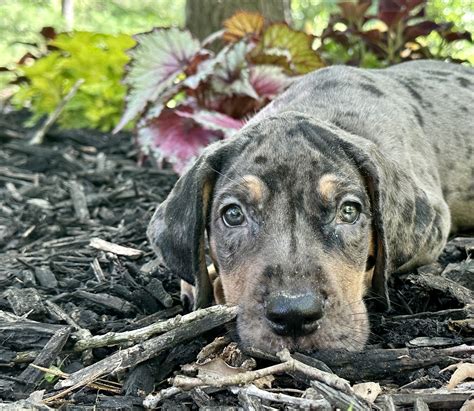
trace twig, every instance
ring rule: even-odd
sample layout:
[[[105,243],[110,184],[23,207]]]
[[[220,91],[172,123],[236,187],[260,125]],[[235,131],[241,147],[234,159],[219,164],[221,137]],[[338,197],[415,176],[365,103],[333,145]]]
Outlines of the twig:
[[[344,410],[351,409],[355,411],[364,411],[371,410],[372,406],[367,403],[366,401],[352,393],[343,392],[336,390],[328,385],[315,380],[311,381],[311,386],[328,401],[334,409],[340,409]]]
[[[192,312],[183,316],[179,315],[173,318],[149,325],[145,327],[134,330],[119,333],[115,332],[110,332],[105,334],[79,340],[74,347],[74,351],[82,351],[86,349],[117,345],[123,343],[131,343],[145,340],[157,334],[165,333],[174,329],[201,319],[206,317],[214,313],[218,313],[222,311],[222,306],[215,306],[205,309]]]
[[[330,410],[331,406],[327,400],[323,398],[319,400],[295,397],[286,394],[269,392],[258,388],[254,385],[250,385],[246,387],[231,387],[230,389],[232,393],[253,396],[267,401],[286,404],[298,407],[298,409],[325,410]]]
[[[176,329],[159,336],[135,345],[127,349],[121,350],[106,358],[92,365],[71,374],[69,378],[56,384],[55,389],[59,389],[67,387],[73,387],[78,388],[98,379],[102,376],[115,372],[119,372],[143,362],[157,355],[161,352],[175,346],[180,343],[228,322],[235,318],[238,309],[237,307],[215,306],[201,311],[206,311],[207,315],[190,323],[188,322]]]
[[[88,387],[100,390],[108,391],[117,394],[121,394],[122,387],[119,383],[112,381],[98,379],[97,381],[88,385]],[[37,369],[42,372],[63,378],[67,378],[70,374],[64,372],[58,369],[53,369],[39,366],[31,364],[32,367]]]
[[[115,254],[125,256],[133,259],[138,258],[143,255],[143,252],[140,250],[128,247],[121,246],[98,238],[92,238],[89,245],[94,248],[100,250],[107,252],[111,252]]]
[[[346,393],[352,393],[349,382],[333,374],[328,373],[309,366],[291,357],[289,351],[285,349],[278,354],[280,360],[284,362],[258,370],[245,372],[234,375],[217,378],[209,376],[189,377],[179,375],[173,378],[173,385],[181,389],[189,390],[196,387],[207,386],[218,387],[240,385],[244,385],[266,376],[276,374],[298,372],[302,373],[312,380],[317,380],[322,382],[339,391]]]
[[[161,390],[158,394],[150,394],[144,399],[143,404],[145,408],[151,409],[155,409],[162,400],[173,397],[178,394],[183,392],[183,390],[179,388],[175,387],[171,387],[166,389]]]
[[[34,145],[38,145],[43,143],[45,136],[47,132],[57,119],[61,113],[68,102],[74,97],[78,90],[80,86],[84,83],[84,79],[79,79],[73,86],[60,102],[56,108],[48,117],[44,123],[35,133],[29,142],[29,144]]]

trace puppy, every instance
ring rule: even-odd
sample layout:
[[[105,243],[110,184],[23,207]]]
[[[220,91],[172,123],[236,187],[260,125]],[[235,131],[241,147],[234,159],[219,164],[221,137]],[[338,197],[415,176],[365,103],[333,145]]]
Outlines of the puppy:
[[[186,282],[196,287],[195,308],[210,305],[214,292],[206,267],[206,240],[217,275],[214,285],[218,301],[240,306],[236,329],[243,342],[270,351],[339,348],[359,351],[366,344],[369,332],[368,315],[363,299],[370,289],[388,303],[386,284],[389,274],[410,270],[435,260],[443,248],[450,230],[474,228],[474,164],[473,159],[474,99],[474,70],[463,66],[431,61],[417,61],[378,70],[369,70],[340,66],[328,67],[306,75],[260,112],[235,137],[210,145],[186,174],[181,177],[167,199],[157,209],[148,228],[149,241],[168,267]]]

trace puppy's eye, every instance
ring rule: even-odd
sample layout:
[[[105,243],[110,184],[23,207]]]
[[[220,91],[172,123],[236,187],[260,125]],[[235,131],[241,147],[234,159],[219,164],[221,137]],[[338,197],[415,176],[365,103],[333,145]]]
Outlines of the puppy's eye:
[[[342,223],[351,224],[355,223],[358,219],[360,215],[361,209],[360,203],[353,202],[347,201],[342,204],[339,210],[338,217],[338,222]]]
[[[226,207],[223,212],[222,217],[224,222],[227,226],[232,227],[242,225],[245,221],[245,216],[241,208],[237,205],[233,204]]]

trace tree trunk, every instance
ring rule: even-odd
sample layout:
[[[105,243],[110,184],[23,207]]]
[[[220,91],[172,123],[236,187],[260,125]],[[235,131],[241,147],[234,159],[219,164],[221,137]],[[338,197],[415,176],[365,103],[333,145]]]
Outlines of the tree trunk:
[[[210,34],[221,29],[223,21],[239,10],[252,11],[259,11],[269,21],[275,22],[278,21],[290,22],[290,9],[289,0],[186,0],[186,27],[197,37],[202,40]]]
[[[61,11],[62,15],[65,20],[65,27],[66,31],[72,31],[74,26],[74,0],[62,0],[61,3]]]

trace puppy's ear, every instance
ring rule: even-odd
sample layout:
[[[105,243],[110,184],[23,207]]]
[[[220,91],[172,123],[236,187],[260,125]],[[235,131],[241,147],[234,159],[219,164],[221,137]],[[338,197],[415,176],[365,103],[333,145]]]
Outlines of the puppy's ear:
[[[194,308],[202,308],[211,304],[213,295],[212,286],[209,279],[206,265],[205,250],[205,236],[215,183],[224,165],[237,152],[235,143],[226,141],[212,144],[203,153],[191,168],[180,178],[167,198],[156,210],[147,229],[147,235],[154,250],[163,260],[169,269],[184,280],[196,287],[196,294],[194,302]]]
[[[432,175],[417,175],[416,166],[408,164],[402,168],[399,162],[395,162],[388,156],[383,154],[375,144],[368,140],[337,129],[336,136],[344,150],[354,161],[365,180],[372,204],[372,219],[375,230],[376,260],[372,282],[372,290],[385,301],[386,309],[390,306],[387,286],[388,274],[395,272],[404,272],[435,260],[443,248],[449,233],[450,221],[449,209],[436,183],[436,177]],[[433,174],[438,174],[433,167]],[[401,159],[404,153],[399,153]]]

